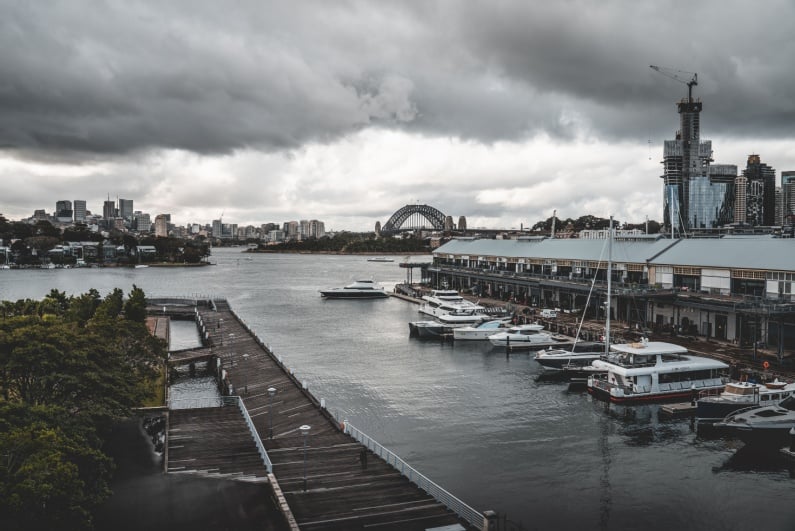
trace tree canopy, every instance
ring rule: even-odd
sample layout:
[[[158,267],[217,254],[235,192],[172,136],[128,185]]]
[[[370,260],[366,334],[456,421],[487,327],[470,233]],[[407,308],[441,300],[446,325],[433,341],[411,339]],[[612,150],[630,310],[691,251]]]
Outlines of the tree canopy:
[[[165,358],[166,344],[149,333],[145,323],[145,293],[135,285],[125,302],[122,290],[116,289],[103,298],[95,289],[81,295],[68,297],[55,289],[40,301],[25,300],[0,302],[0,482],[0,529],[86,529],[91,527],[91,510],[109,495],[108,483],[113,464],[101,451],[102,436],[113,421],[127,416],[151,394],[152,380],[156,378]]]

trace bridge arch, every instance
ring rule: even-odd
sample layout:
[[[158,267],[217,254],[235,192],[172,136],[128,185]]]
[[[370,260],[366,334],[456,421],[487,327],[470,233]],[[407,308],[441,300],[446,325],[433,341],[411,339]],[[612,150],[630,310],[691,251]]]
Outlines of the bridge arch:
[[[381,228],[381,234],[389,235],[404,231],[423,229],[443,230],[445,225],[445,214],[430,205],[406,205],[395,212],[385,224]],[[430,228],[426,223],[430,223]]]

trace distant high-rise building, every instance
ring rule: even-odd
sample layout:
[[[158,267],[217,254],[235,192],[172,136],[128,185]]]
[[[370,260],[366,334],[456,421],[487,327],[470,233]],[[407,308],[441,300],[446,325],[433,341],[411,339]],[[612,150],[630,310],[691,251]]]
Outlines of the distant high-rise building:
[[[783,225],[783,196],[781,187],[775,187],[775,220],[774,222],[777,227]]]
[[[747,219],[747,193],[748,181],[745,176],[740,175],[735,180],[735,197],[734,220],[737,223],[746,223]]]
[[[87,213],[86,204],[86,200],[73,200],[73,209],[74,219],[75,223],[81,223],[85,222]]]
[[[116,206],[114,201],[106,200],[103,204],[103,218],[108,219],[112,219],[117,217]]]
[[[316,238],[321,238],[325,235],[325,231],[324,222],[317,220],[311,220],[309,223],[310,228],[309,229],[309,236]]]
[[[132,226],[136,231],[141,232],[147,232],[151,231],[152,224],[150,215],[147,213],[143,213],[138,211],[133,213],[133,221]]]
[[[782,171],[781,176],[782,202],[782,217],[783,224],[792,225],[795,221],[795,171]]]
[[[290,221],[283,224],[283,231],[285,234],[286,239],[296,239],[300,236],[299,229],[299,223],[295,221]]]
[[[154,226],[154,232],[156,237],[168,237],[168,225],[167,218],[164,214],[160,214],[155,217]]]
[[[714,228],[734,222],[746,217],[745,213],[740,214],[737,207],[738,195],[742,194],[744,200],[746,191],[738,189],[737,165],[713,164],[711,141],[700,141],[700,114],[703,104],[689,92],[688,97],[681,99],[677,106],[680,117],[680,128],[674,140],[665,140],[663,161],[664,169],[664,224],[675,232],[685,232],[692,229]]]
[[[711,141],[700,142],[700,114],[702,106],[701,100],[693,100],[691,96],[678,102],[677,106],[680,117],[680,128],[674,140],[665,140],[664,145],[664,173],[662,177],[664,181],[664,223],[678,232],[687,230],[692,226],[706,226],[706,220],[698,219],[698,214],[707,208],[699,205],[696,209],[695,221],[691,216],[691,183],[697,179],[695,197],[697,202],[715,195],[710,193],[704,194],[704,190],[708,189],[708,168],[712,158]]]
[[[129,199],[118,199],[118,208],[119,216],[125,220],[131,220],[134,212],[133,204],[133,200]]]
[[[748,179],[747,220],[752,225],[770,226],[775,225],[775,169],[761,162],[760,156],[752,153],[748,158],[747,165],[742,174]]]
[[[72,202],[68,200],[61,200],[56,202],[56,206],[54,216],[58,222],[62,223],[66,223],[71,222],[73,217]]]

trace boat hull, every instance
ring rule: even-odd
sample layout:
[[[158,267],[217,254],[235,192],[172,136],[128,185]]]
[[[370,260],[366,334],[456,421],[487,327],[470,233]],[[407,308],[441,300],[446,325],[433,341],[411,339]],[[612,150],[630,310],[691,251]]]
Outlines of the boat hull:
[[[729,415],[741,409],[757,405],[752,402],[743,403],[731,402],[712,401],[704,399],[697,400],[696,417],[699,422],[719,422]]]
[[[746,445],[753,446],[779,448],[789,444],[789,433],[795,424],[791,424],[784,426],[769,427],[747,426],[732,424],[727,424],[717,423],[714,425],[725,434],[736,437],[743,441]]]
[[[564,368],[583,367],[591,364],[591,362],[600,358],[601,354],[594,354],[592,355],[557,357],[536,357],[534,361],[538,362],[545,370],[563,370]]]
[[[587,390],[591,395],[600,400],[623,404],[632,403],[644,403],[678,401],[685,401],[693,399],[693,392],[689,390],[673,391],[669,392],[645,393],[632,394],[621,396],[617,396],[602,388],[597,386],[588,385]]]
[[[422,339],[439,339],[448,335],[452,332],[451,328],[440,323],[424,321],[417,322],[409,322],[410,337],[416,337]]]
[[[388,297],[387,293],[383,291],[375,291],[368,293],[359,291],[327,290],[320,291],[322,297],[329,299],[379,299]]]

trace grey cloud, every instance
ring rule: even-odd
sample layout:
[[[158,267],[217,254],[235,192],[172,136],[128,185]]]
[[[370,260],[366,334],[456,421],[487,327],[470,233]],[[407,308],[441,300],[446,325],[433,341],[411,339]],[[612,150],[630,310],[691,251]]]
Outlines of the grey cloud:
[[[793,19],[791,2],[767,3],[754,12],[757,23],[747,25],[747,3],[703,2],[685,7],[669,2],[480,2],[236,2],[111,3],[69,2],[53,4],[5,2],[0,30],[0,146],[30,155],[119,154],[158,148],[176,148],[202,153],[228,153],[239,149],[290,150],[311,142],[331,141],[367,126],[392,127],[430,135],[453,136],[487,142],[520,139],[542,133],[566,139],[583,132],[610,139],[671,138],[678,126],[674,103],[687,92],[685,86],[648,70],[649,62],[700,72],[696,95],[704,99],[704,136],[789,136],[795,111],[793,72],[788,66],[795,46],[783,21]]]

